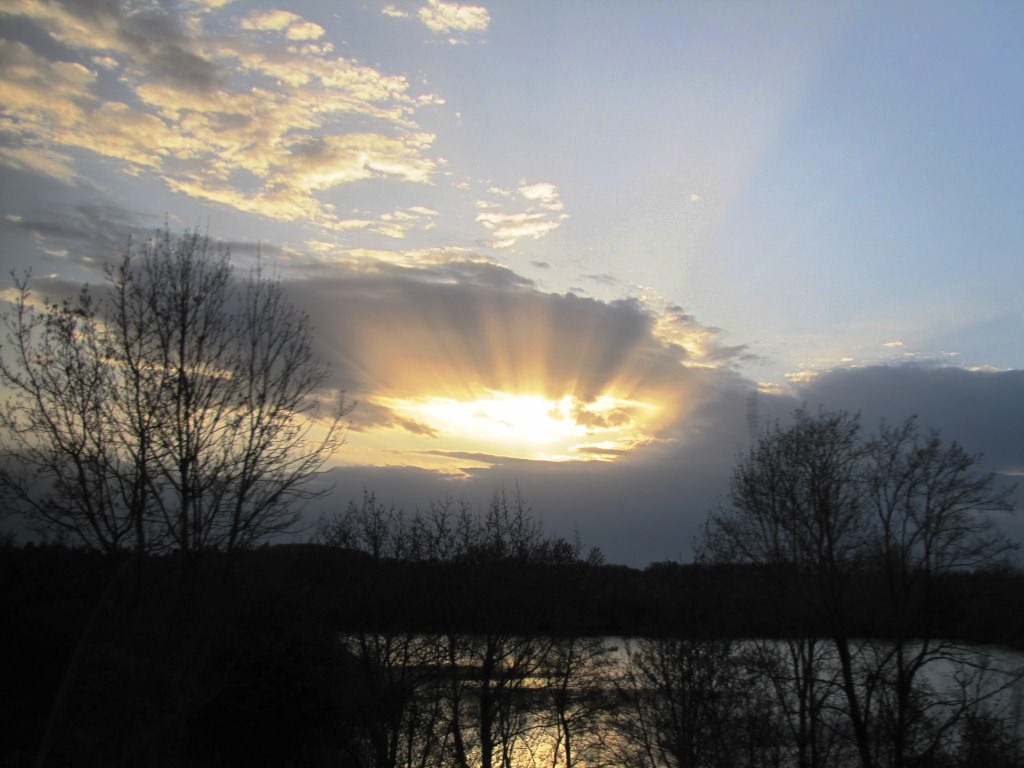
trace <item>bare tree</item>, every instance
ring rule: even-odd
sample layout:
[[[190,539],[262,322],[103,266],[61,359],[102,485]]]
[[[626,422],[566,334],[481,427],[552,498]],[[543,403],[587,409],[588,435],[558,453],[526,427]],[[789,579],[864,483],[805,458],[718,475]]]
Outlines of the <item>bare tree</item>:
[[[0,488],[34,526],[109,551],[129,547],[141,553],[168,547],[187,552],[245,547],[294,524],[299,504],[313,494],[308,485],[343,440],[344,402],[336,402],[325,413],[318,395],[330,371],[314,354],[310,319],[289,303],[280,284],[255,271],[236,281],[227,252],[194,231],[176,236],[165,230],[140,246],[129,244],[119,264],[108,270],[108,292],[98,300],[87,285],[75,300],[33,308],[27,279],[19,280],[14,309],[5,315],[8,348],[0,359],[0,377],[12,393],[0,411],[5,451]]]
[[[128,750],[148,748],[191,714],[212,691],[193,684],[224,626],[218,590],[230,587],[229,579],[214,585],[195,555],[206,550],[237,551],[292,526],[304,500],[318,494],[309,484],[343,440],[346,404],[319,396],[330,370],[314,355],[310,320],[289,303],[280,284],[255,271],[237,280],[227,252],[194,231],[176,237],[166,230],[140,245],[129,243],[119,263],[109,268],[107,291],[98,296],[86,285],[74,300],[34,305],[27,276],[15,279],[17,293],[12,309],[3,315],[7,345],[0,352],[0,381],[9,395],[0,410],[0,495],[38,531],[110,553],[131,551],[94,606],[55,695],[36,762],[45,765],[63,738],[75,743],[74,708],[85,712],[91,697],[76,705],[74,693],[99,647],[114,660],[145,659],[163,666],[180,685],[135,708],[153,715]],[[145,592],[143,554],[168,550],[181,551],[182,579],[172,604],[153,606],[157,595]],[[134,636],[155,620],[177,616],[173,651],[150,658],[151,648],[135,644]],[[110,614],[124,617],[122,633],[111,632]],[[128,562],[135,565],[132,583],[126,579]]]
[[[570,635],[555,639],[549,653],[544,676],[544,688],[547,700],[547,713],[551,768],[573,768],[600,763],[602,750],[601,735],[605,727],[609,712],[613,707],[613,654],[616,649],[603,638]]]
[[[508,606],[495,603],[490,595],[483,594],[478,606],[481,631],[476,636],[451,633],[447,636],[451,711],[452,757],[457,768],[512,768],[531,747],[543,701],[534,688],[534,680],[543,675],[553,646],[553,639],[522,634],[509,628]],[[453,561],[472,565],[481,578],[506,578],[517,569],[524,571],[548,564],[574,561],[575,549],[562,539],[550,538],[517,487],[511,495],[503,487],[496,490],[484,515],[470,519],[461,514],[456,516],[456,551]]]
[[[752,671],[769,689],[778,713],[778,724],[785,735],[780,745],[788,758],[782,763],[800,768],[818,768],[843,764],[836,735],[840,730],[834,703],[839,690],[832,646],[809,631],[796,633],[786,638],[757,638],[749,641],[746,662]]]
[[[10,394],[0,411],[4,455],[0,468],[0,488],[9,511],[18,510],[35,526],[107,552],[130,545],[144,551],[150,538],[149,521],[141,509],[147,490],[143,472],[130,473],[123,465],[134,455],[142,457],[139,469],[145,468],[146,454],[130,443],[132,435],[120,432],[121,423],[110,413],[115,406],[111,393],[116,389],[115,372],[107,361],[106,333],[94,299],[86,288],[76,299],[57,304],[45,303],[40,311],[31,306],[27,280],[16,280],[18,292],[13,309],[4,316],[9,349],[0,358],[0,375]]]
[[[763,688],[747,667],[738,642],[727,640],[666,637],[641,639],[627,644],[624,667],[619,687],[623,702],[614,719],[619,763],[647,768],[716,768],[720,766],[779,766],[778,730],[774,710],[766,705]]]
[[[445,764],[461,768],[511,768],[538,757],[545,736],[552,734],[551,762],[577,766],[591,744],[584,744],[584,737],[596,734],[598,680],[608,662],[602,640],[544,637],[515,630],[515,617],[525,607],[502,602],[507,593],[497,583],[548,566],[567,566],[579,562],[580,546],[545,534],[541,523],[518,490],[497,489],[483,513],[477,514],[468,504],[447,499],[431,503],[426,512],[407,517],[401,509],[380,504],[371,492],[321,524],[317,539],[324,544],[366,552],[378,565],[388,560],[426,563],[467,577],[465,603],[474,613],[475,634],[455,627],[435,635],[381,630],[350,633],[346,638],[349,649],[388,699],[388,706],[366,712],[367,720],[354,742],[359,764],[383,768]]]
[[[1008,510],[1011,489],[998,487],[995,476],[978,472],[978,460],[955,444],[946,447],[934,433],[920,437],[913,419],[894,429],[883,425],[876,438],[861,438],[859,420],[845,413],[822,413],[814,416],[798,410],[793,426],[769,428],[734,471],[729,506],[712,514],[704,533],[708,550],[721,559],[766,565],[789,609],[799,617],[793,629],[809,643],[817,626],[831,643],[838,677],[854,747],[863,768],[884,765],[907,766],[935,755],[970,702],[953,700],[929,685],[927,672],[936,664],[956,663],[961,676],[976,662],[951,641],[935,639],[928,617],[936,605],[936,587],[941,574],[998,563],[1013,546],[997,532],[988,513]],[[855,641],[855,600],[870,593],[881,641]],[[832,678],[825,669],[814,672],[814,657],[806,656],[793,667],[812,665],[793,677],[808,683]],[[809,742],[800,762],[819,754],[823,745]],[[818,732],[808,721],[797,728],[803,739]]]
[[[984,649],[968,647],[936,632],[934,617],[943,606],[942,577],[954,572],[1000,565],[1015,546],[994,527],[990,514],[1009,511],[1011,487],[997,487],[994,474],[977,472],[978,459],[956,444],[944,445],[935,431],[921,435],[914,418],[896,426],[882,425],[877,435],[866,444],[864,480],[871,534],[865,541],[865,566],[877,577],[871,591],[881,630],[889,643],[873,647],[866,673],[879,684],[866,689],[876,700],[866,702],[874,714],[875,729],[888,735],[878,752],[881,763],[896,766],[915,765],[941,751],[963,715],[976,709],[982,700],[995,695],[1017,678],[1010,670],[991,669]],[[929,679],[928,669],[936,665],[956,665],[957,686],[942,686]]]

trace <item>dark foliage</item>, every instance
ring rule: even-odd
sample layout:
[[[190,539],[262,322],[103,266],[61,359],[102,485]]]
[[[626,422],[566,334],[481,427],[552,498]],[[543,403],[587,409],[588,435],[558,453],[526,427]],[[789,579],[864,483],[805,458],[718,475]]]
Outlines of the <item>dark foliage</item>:
[[[7,621],[1,652],[8,661],[0,706],[5,727],[0,762],[11,765],[31,765],[64,672],[84,633],[90,662],[76,680],[61,722],[68,734],[54,750],[53,765],[72,754],[77,765],[154,765],[340,765],[344,757],[344,721],[361,713],[367,693],[358,668],[337,641],[338,633],[351,631],[478,632],[495,630],[536,635],[603,635],[702,638],[786,636],[790,619],[779,611],[771,584],[756,567],[661,563],[644,570],[580,563],[528,565],[510,560],[489,562],[409,563],[311,544],[270,547],[228,556],[211,553],[187,569],[176,556],[152,557],[143,562],[58,546],[4,547],[0,556],[0,608]],[[1024,574],[1006,570],[945,575],[935,630],[968,641],[1024,648]],[[862,628],[871,631],[870,579],[863,585]],[[978,720],[979,740],[986,723]]]

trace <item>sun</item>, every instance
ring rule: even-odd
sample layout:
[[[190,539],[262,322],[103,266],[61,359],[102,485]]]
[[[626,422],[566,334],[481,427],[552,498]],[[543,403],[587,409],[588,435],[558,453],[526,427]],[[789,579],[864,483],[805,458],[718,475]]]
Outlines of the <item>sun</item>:
[[[655,405],[604,395],[585,403],[569,394],[555,399],[535,394],[520,395],[488,389],[472,399],[459,399],[450,397],[378,398],[380,404],[436,435],[453,449],[511,457],[556,461],[608,459],[650,439],[646,427],[658,409]]]
[[[539,396],[516,396],[504,393],[495,393],[490,396],[468,401],[440,398],[432,398],[419,407],[419,416],[450,434],[502,442],[513,440],[539,445],[550,445],[582,437],[586,432],[569,417],[569,398],[564,398],[558,403]]]

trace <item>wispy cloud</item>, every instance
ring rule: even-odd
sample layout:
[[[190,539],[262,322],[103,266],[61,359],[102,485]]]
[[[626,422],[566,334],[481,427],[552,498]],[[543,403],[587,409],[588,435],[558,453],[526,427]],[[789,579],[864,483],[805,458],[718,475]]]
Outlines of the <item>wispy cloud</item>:
[[[334,222],[331,227],[334,231],[343,231],[355,229],[367,230],[394,239],[403,239],[410,230],[417,228],[428,230],[435,226],[434,220],[439,214],[438,212],[421,206],[415,206],[410,208],[399,209],[381,214],[373,218],[350,219]]]
[[[545,182],[530,184],[522,180],[516,189],[505,189],[492,186],[488,191],[492,199],[482,199],[477,202],[478,213],[475,219],[492,233],[491,247],[501,249],[510,248],[522,239],[540,239],[558,227],[567,218],[558,188],[553,183]]]

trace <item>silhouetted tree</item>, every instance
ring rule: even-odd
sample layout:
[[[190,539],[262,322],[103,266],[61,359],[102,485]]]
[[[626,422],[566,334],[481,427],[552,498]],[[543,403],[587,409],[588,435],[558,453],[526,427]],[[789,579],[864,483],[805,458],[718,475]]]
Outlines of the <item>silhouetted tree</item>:
[[[310,320],[287,301],[282,286],[255,271],[242,281],[235,280],[227,252],[194,231],[176,237],[166,230],[140,246],[129,245],[119,263],[108,270],[108,291],[98,299],[86,285],[76,299],[33,307],[27,279],[19,279],[13,310],[4,315],[8,345],[0,359],[0,378],[12,393],[0,411],[4,450],[0,482],[5,501],[39,529],[109,551],[130,548],[142,553],[170,547],[185,552],[244,547],[293,525],[299,502],[311,495],[308,484],[341,442],[344,405],[338,402],[322,420],[318,391],[327,381],[328,368],[314,356]]]
[[[375,615],[373,604],[364,610],[371,618],[366,629],[346,634],[346,645],[363,666],[358,684],[368,691],[350,750],[360,765],[387,768],[443,764],[463,768],[511,768],[535,750],[543,734],[559,741],[551,759],[576,763],[595,727],[594,690],[605,651],[602,641],[543,636],[524,628],[546,592],[558,586],[541,581],[546,574],[581,564],[579,544],[548,536],[521,493],[498,488],[483,513],[478,515],[468,504],[447,499],[430,503],[426,511],[407,517],[402,510],[378,503],[372,492],[321,524],[317,539],[324,544],[366,552],[379,576],[368,589],[383,587],[389,578],[400,579],[403,563],[444,578],[451,592],[443,602],[447,616],[430,617],[438,631],[416,633],[403,629],[381,629],[389,621]],[[425,597],[440,587],[420,584],[419,593]],[[394,611],[392,605],[382,605],[382,614]],[[596,551],[588,557],[595,562],[601,556]]]
[[[729,640],[690,639],[665,637],[635,640],[627,645],[627,656],[619,686],[624,703],[614,720],[620,763],[639,768],[716,768],[726,766],[767,766],[780,764],[782,741],[775,710],[757,676],[750,673],[737,643]]]
[[[1010,718],[981,708],[967,714],[962,720],[957,747],[947,764],[959,768],[1021,768],[1024,764],[1024,748],[1021,743],[1020,732],[1021,724],[1019,718]]]
[[[73,751],[92,739],[96,763],[139,760],[174,733],[227,682],[208,672],[211,655],[230,630],[230,591],[223,559],[201,557],[205,552],[238,552],[294,525],[303,501],[318,494],[309,484],[344,439],[344,402],[322,409],[321,392],[330,370],[314,355],[310,319],[288,302],[282,286],[256,271],[236,280],[226,251],[193,231],[175,237],[166,229],[138,247],[130,242],[119,263],[108,268],[108,289],[99,297],[86,285],[75,299],[34,306],[27,276],[16,280],[17,296],[4,317],[8,341],[0,356],[0,382],[10,394],[0,410],[0,494],[7,509],[17,511],[39,532],[107,553],[121,564],[96,603],[69,661],[52,706],[36,764],[47,764],[62,734],[73,734]],[[144,555],[175,552],[159,585],[147,576]],[[72,727],[75,721],[91,722],[90,729]],[[117,728],[132,728],[130,739]]]
[[[921,437],[913,419],[896,428],[883,425],[876,437],[863,440],[858,419],[843,413],[822,412],[817,417],[798,410],[793,426],[769,428],[734,471],[728,507],[712,514],[704,534],[709,551],[725,561],[761,563],[781,586],[788,608],[814,620],[801,626],[805,633],[819,626],[831,643],[852,738],[862,767],[911,765],[935,755],[970,702],[963,698],[968,687],[960,686],[954,695],[929,684],[927,672],[939,663],[959,662],[961,674],[977,665],[977,652],[936,636],[930,616],[938,606],[936,584],[941,574],[998,563],[1013,546],[993,526],[989,513],[1009,510],[1010,489],[997,487],[995,475],[978,473],[978,460],[955,444],[944,446],[935,432]],[[864,618],[854,608],[866,598],[871,600],[879,643],[854,640]]]
[[[614,707],[613,691],[614,647],[601,638],[570,635],[555,638],[547,658],[543,683],[546,696],[544,722],[550,747],[550,768],[574,768],[602,763],[604,746],[602,736],[608,721],[609,713]]]

